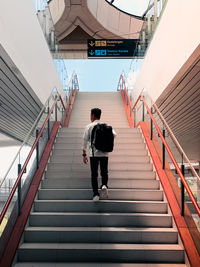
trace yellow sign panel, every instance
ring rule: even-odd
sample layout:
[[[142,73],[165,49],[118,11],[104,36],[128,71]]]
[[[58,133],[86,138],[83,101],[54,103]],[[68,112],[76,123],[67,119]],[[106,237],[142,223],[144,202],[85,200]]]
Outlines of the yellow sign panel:
[[[96,41],[95,42],[95,46],[99,47],[100,46],[107,46],[107,41],[104,41],[100,40],[102,41],[98,40]]]

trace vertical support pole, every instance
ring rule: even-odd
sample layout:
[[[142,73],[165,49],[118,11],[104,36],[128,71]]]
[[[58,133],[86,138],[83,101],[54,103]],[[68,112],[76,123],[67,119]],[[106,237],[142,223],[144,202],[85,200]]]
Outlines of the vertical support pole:
[[[57,102],[56,100],[55,109],[55,121],[57,121]]]
[[[185,190],[182,180],[181,183],[181,216],[184,216],[185,204],[185,195],[184,197]],[[183,163],[182,161],[181,170],[184,177],[185,174],[185,168]]]
[[[153,122],[151,118],[151,124],[150,122],[151,128],[150,130],[151,134],[151,141],[153,138]],[[151,106],[151,114],[153,110]]]
[[[155,26],[157,22],[158,10],[158,0],[154,0],[154,20]]]
[[[147,25],[148,39],[151,35],[151,17],[148,13],[147,20]]]
[[[62,106],[62,125],[64,125],[64,108]]]
[[[50,117],[48,120],[48,140],[50,140]],[[49,106],[48,105],[48,115],[50,111]]]
[[[136,108],[134,108],[134,129],[136,126]]]
[[[18,216],[20,216],[21,210],[21,178],[18,185]],[[18,177],[21,171],[21,164],[18,164]]]
[[[144,114],[145,110],[144,106],[144,102],[143,100],[142,109],[142,121],[144,121]]]
[[[39,140],[36,146],[36,158],[37,170],[39,168]],[[39,132],[38,128],[36,131],[36,139],[37,139]]]
[[[166,0],[162,0],[162,8],[163,8]]]
[[[162,147],[163,161],[163,169],[165,169],[165,147],[163,142]],[[163,136],[165,139],[165,131],[163,128]]]

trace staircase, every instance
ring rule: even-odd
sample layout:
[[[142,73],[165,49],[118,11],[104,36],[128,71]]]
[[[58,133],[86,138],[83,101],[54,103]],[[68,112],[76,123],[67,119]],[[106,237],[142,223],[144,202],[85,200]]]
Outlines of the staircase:
[[[18,248],[16,267],[43,266],[99,266],[121,267],[130,266],[171,266],[185,266],[185,255],[183,247],[179,244],[177,232],[160,184],[152,165],[140,129],[129,129],[120,93],[78,93],[75,102],[70,121],[69,128],[62,128],[58,135],[48,167],[32,209],[28,223],[24,233],[23,241]],[[82,164],[81,145],[84,128],[90,121],[90,110],[94,106],[102,109],[102,120],[112,125],[117,133],[114,152],[110,154],[109,163],[109,200],[100,200],[97,204],[92,201],[92,192],[90,182],[90,174],[89,165]]]

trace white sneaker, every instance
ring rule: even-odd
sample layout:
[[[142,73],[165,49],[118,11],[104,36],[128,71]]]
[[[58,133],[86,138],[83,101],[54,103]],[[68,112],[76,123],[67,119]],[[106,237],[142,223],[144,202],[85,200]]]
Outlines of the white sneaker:
[[[108,197],[108,189],[104,184],[101,189],[101,195],[102,199],[107,199]]]
[[[98,202],[99,200],[99,195],[95,195],[93,198],[94,203],[95,202]]]

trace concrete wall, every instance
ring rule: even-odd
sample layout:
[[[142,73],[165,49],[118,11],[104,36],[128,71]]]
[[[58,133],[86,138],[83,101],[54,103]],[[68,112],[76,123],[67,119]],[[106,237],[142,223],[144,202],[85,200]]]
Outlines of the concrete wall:
[[[0,42],[3,47],[17,67],[41,101],[43,104],[55,86],[63,96],[64,95],[63,90],[50,53],[41,28],[34,11],[34,7],[31,0],[19,0],[21,1],[9,0],[4,1],[0,0]]]
[[[155,102],[185,62],[190,56],[200,42],[199,12],[200,8],[200,0],[168,0],[166,8],[148,50],[143,64],[135,84],[133,94],[133,98],[136,99],[144,87],[145,87]]]

